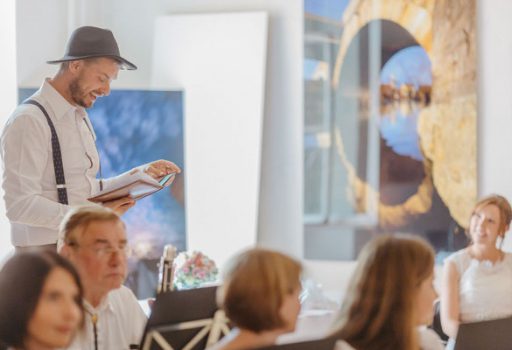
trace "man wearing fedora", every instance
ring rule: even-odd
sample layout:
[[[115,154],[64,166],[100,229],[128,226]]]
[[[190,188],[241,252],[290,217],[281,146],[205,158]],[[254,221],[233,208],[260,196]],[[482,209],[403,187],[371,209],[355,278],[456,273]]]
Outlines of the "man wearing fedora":
[[[6,213],[11,223],[11,240],[17,251],[36,246],[45,249],[56,249],[59,224],[72,206],[91,204],[87,199],[109,181],[95,178],[99,170],[101,179],[100,162],[95,143],[96,136],[86,111],[100,97],[109,95],[111,81],[116,79],[120,69],[135,70],[136,66],[121,56],[116,40],[110,30],[85,25],[75,30],[67,43],[65,56],[60,59],[47,62],[51,64],[60,64],[60,68],[53,78],[47,78],[37,92],[15,109],[6,124],[0,139],[0,148],[4,170],[2,185],[5,192]],[[156,179],[181,169],[168,160],[159,160],[138,167]],[[121,215],[136,203],[130,198],[126,197],[102,204]]]

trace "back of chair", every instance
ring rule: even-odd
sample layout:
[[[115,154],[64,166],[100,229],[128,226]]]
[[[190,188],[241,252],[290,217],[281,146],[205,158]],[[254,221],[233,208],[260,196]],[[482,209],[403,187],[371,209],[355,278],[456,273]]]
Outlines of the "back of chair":
[[[444,332],[442,328],[441,322],[440,311],[440,301],[436,301],[434,305],[434,315],[433,322],[430,328],[434,330],[441,339],[443,342],[447,342],[449,338]]]
[[[216,287],[208,287],[188,290],[172,291],[159,294],[153,306],[141,344],[142,350],[170,350],[185,349],[194,350],[205,349],[209,340],[210,344],[217,341],[221,334],[228,332],[227,321],[222,311],[219,311],[216,302]]]
[[[512,349],[512,317],[508,317],[508,318],[470,323],[460,323],[455,346],[455,350],[508,350]]]
[[[294,343],[290,343],[270,346],[269,347],[259,348],[256,350],[333,350],[335,346],[337,339],[333,337],[324,338],[315,340]]]

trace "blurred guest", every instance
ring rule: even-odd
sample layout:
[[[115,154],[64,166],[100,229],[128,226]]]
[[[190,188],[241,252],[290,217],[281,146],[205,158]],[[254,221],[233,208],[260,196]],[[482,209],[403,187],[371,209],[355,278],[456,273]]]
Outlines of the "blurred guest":
[[[441,298],[441,319],[443,330],[450,337],[449,348],[453,347],[460,323],[496,319],[512,316],[512,254],[504,252],[501,248],[502,243],[512,218],[512,209],[507,199],[498,195],[492,195],[480,200],[476,205],[470,217],[468,234],[470,241],[469,246],[453,254],[446,259],[443,269],[443,274]]]
[[[294,331],[300,308],[299,296],[301,288],[300,277],[302,270],[301,264],[288,256],[277,252],[261,249],[252,249],[236,256],[229,262],[225,272],[224,284],[219,290],[219,304],[224,310],[227,316],[236,328],[211,349],[220,350],[251,349],[274,344],[278,336]]]
[[[434,312],[433,304],[437,296],[433,286],[434,268],[434,251],[430,245],[417,237],[405,235],[382,235],[369,242],[362,250],[336,325],[335,336],[342,340],[336,346],[336,350],[400,350],[433,349],[440,350],[444,348],[438,336],[432,331],[421,326],[432,323]]]
[[[91,206],[72,210],[64,220],[61,227],[59,242],[59,252],[73,263],[79,272],[84,288],[84,299],[85,319],[84,326],[79,332],[71,347],[73,349],[90,350],[132,349],[139,344],[147,318],[132,292],[122,284],[126,276],[127,270],[127,256],[129,249],[124,224],[116,213],[109,209],[99,206]]]
[[[8,260],[0,271],[0,342],[5,346],[15,349],[35,350],[44,349],[48,350],[66,347],[70,343],[78,328],[83,318],[82,307],[82,287],[77,272],[68,261],[54,252],[43,252],[39,253],[23,253],[14,256]]]

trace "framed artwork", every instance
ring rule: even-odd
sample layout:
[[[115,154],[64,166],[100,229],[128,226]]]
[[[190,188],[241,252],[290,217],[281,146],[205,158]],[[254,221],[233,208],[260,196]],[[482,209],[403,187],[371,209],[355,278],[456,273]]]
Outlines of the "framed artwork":
[[[304,109],[304,199],[305,257],[331,259],[354,259],[362,245],[373,236],[385,232],[406,232],[420,235],[431,242],[441,257],[448,252],[459,249],[466,244],[464,230],[477,196],[476,159],[476,2],[472,0],[463,5],[445,1],[361,0],[305,0],[304,67],[305,104]]]
[[[155,91],[115,90],[106,98],[99,99],[88,112],[97,136],[97,145],[100,155],[103,177],[110,177],[142,164],[161,159],[167,159],[173,161],[184,170],[183,121],[183,93],[178,91]],[[130,261],[130,272],[127,283],[141,299],[155,294],[157,282],[157,264],[165,244],[173,244],[180,251],[186,249],[186,237],[184,183],[185,170],[176,179],[172,186],[140,200],[135,207],[129,210],[123,217],[134,254]]]

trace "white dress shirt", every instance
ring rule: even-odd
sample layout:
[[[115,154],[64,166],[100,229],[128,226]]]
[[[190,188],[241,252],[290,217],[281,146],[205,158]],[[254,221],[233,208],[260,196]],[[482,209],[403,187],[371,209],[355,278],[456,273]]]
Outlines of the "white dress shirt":
[[[96,326],[97,332],[98,350],[128,350],[131,344],[135,344],[139,345],[147,320],[146,316],[131,290],[122,285],[121,288],[111,291],[98,307],[94,308],[84,300],[85,314],[85,319],[83,328],[77,335],[68,350],[95,350],[94,339],[94,331],[92,319],[92,315],[97,315],[97,321]]]
[[[3,179],[2,184],[5,194],[6,214],[11,223],[11,240],[13,245],[21,247],[56,243],[60,223],[71,206],[90,204],[86,199],[99,189],[99,181],[95,178],[99,168],[99,157],[95,144],[96,137],[85,108],[73,106],[53,88],[47,79],[36,93],[30,97],[45,107],[55,127],[59,140],[62,156],[69,206],[58,203],[51,142],[51,132],[45,117],[38,107],[31,105],[20,105],[12,114],[4,127],[0,140],[3,165]]]

